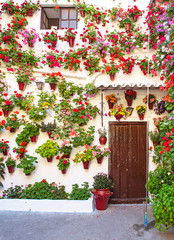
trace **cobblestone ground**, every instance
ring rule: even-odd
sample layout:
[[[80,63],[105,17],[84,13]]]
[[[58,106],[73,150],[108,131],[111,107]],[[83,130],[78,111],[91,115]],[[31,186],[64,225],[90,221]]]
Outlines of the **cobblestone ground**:
[[[110,205],[106,211],[96,211],[87,215],[87,213],[83,214],[51,213],[27,212],[20,212],[0,211],[0,240],[174,240],[174,229],[170,229],[164,233],[159,231],[153,227],[154,225],[153,217],[151,207],[148,205],[148,228],[144,230],[144,205]]]

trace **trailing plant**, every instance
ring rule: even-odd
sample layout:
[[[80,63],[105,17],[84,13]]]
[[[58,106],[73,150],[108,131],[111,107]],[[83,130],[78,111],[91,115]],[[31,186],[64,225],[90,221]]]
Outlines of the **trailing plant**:
[[[56,100],[57,100],[55,94],[53,93],[49,94],[46,92],[42,91],[36,96],[39,96],[40,99],[38,101],[38,106],[41,108],[46,109],[53,108],[54,105]]]
[[[6,166],[11,167],[11,166],[14,167],[16,166],[16,159],[11,157],[11,154],[9,153],[6,160],[5,161]]]
[[[83,92],[83,88],[74,84],[73,82],[68,82],[64,79],[62,80],[58,83],[58,87],[61,98],[62,96],[65,99],[69,99],[70,97],[71,96],[75,94],[76,92],[78,95],[81,94]]]
[[[159,133],[156,129],[155,131],[150,131],[149,134],[150,138],[152,142],[160,142],[161,140],[161,136],[160,131]]]
[[[35,166],[34,163],[38,163],[37,158],[38,157],[29,156],[31,155],[27,155],[25,156],[19,160],[20,162],[17,166],[17,168],[23,168],[23,172],[26,174],[29,174],[35,170]]]
[[[16,106],[20,108],[20,109],[25,111],[31,107],[34,99],[34,97],[32,93],[28,93],[25,95],[22,94],[17,92],[18,91],[14,91],[14,94],[11,95],[11,99],[12,99],[15,105]]]
[[[49,77],[45,78],[45,83],[53,83],[57,84],[60,80],[64,79],[64,78],[60,72],[52,72],[51,74],[47,73],[46,75]],[[45,74],[42,75],[45,76]]]

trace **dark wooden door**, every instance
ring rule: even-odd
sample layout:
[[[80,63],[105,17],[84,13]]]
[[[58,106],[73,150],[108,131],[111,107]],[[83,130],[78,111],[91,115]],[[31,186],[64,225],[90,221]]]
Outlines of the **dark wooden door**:
[[[145,188],[146,180],[146,156],[147,152],[146,141],[146,122],[109,122],[109,141],[111,153],[109,164],[109,175],[114,182],[114,193],[110,201],[112,203],[141,203],[145,200],[146,192]]]

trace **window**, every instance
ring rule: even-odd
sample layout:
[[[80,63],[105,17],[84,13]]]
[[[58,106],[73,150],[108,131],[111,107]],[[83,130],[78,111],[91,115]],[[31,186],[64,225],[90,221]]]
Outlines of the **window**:
[[[50,29],[53,27],[57,27],[57,29],[66,28],[72,28],[77,29],[77,12],[75,8],[71,7],[60,7],[57,12],[57,10],[55,11],[56,10],[52,7],[42,7],[41,14],[41,29]]]

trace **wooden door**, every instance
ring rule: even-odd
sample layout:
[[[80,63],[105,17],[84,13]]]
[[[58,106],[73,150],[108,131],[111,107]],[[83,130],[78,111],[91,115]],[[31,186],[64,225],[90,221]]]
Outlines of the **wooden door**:
[[[147,152],[146,141],[146,122],[109,122],[109,142],[111,153],[109,164],[109,175],[114,182],[114,192],[113,196],[110,201],[112,203],[141,203],[145,200],[146,192],[145,188],[146,180],[146,156]]]

